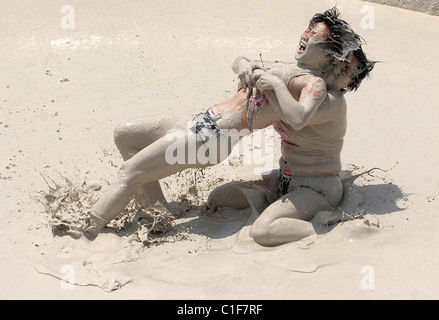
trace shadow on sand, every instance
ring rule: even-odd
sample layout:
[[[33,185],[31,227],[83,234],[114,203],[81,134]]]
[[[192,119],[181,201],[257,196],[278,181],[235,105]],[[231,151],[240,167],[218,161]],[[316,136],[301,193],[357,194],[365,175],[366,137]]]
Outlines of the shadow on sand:
[[[192,219],[181,225],[194,233],[202,234],[211,238],[216,239],[231,236],[245,226],[249,226],[270,202],[270,191],[264,190],[256,181],[232,181],[224,184],[212,190],[207,205],[194,208],[194,212],[203,212],[203,214],[195,214]],[[357,174],[352,171],[342,171],[340,175],[343,184],[344,194],[341,203],[333,210],[320,212],[310,221],[318,234],[330,232],[338,223],[355,219],[363,219],[366,214],[381,215],[395,213],[405,209],[398,206],[398,202],[408,196],[402,192],[401,188],[394,184],[374,174],[384,170],[374,168]],[[252,192],[242,192],[246,189],[252,189]],[[272,174],[277,177],[277,172]]]

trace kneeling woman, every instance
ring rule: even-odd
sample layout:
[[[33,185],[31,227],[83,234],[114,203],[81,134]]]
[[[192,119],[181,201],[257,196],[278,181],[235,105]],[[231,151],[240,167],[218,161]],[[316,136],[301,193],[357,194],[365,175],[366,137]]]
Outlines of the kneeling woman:
[[[234,70],[240,75],[251,72],[252,77],[246,77],[245,86],[255,85],[257,91],[249,98],[244,90],[240,90],[231,98],[190,119],[180,115],[164,115],[125,122],[115,129],[115,141],[124,160],[117,177],[91,209],[90,224],[85,232],[94,237],[110,221],[120,214],[134,195],[143,201],[145,206],[154,205],[158,200],[166,209],[167,205],[158,180],[188,168],[204,167],[218,163],[225,159],[230,153],[236,138],[231,132],[249,132],[272,125],[282,137],[281,173],[288,179],[282,179],[286,198],[281,198],[267,208],[255,222],[252,234],[259,244],[271,245],[292,241],[307,235],[299,225],[312,218],[316,212],[331,209],[341,198],[340,185],[333,181],[338,179],[341,147],[346,127],[346,105],[343,95],[345,91],[357,88],[361,81],[373,68],[373,63],[367,60],[361,48],[360,39],[344,21],[338,19],[338,12],[334,9],[315,15],[302,36],[296,56],[297,64],[276,64],[267,72],[243,57],[234,61]],[[328,154],[331,159],[330,164],[324,162]],[[285,201],[290,201],[294,206],[285,206]],[[343,46],[344,41],[350,45]]]

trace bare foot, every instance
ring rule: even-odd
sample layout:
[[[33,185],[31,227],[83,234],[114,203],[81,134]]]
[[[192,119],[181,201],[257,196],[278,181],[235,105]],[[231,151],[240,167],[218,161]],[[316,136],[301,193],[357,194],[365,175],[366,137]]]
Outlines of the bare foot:
[[[105,226],[108,222],[102,218],[96,215],[91,212],[88,212],[89,216],[89,219],[85,228],[84,229],[84,235],[89,239],[93,239],[97,237],[97,236],[100,232]]]

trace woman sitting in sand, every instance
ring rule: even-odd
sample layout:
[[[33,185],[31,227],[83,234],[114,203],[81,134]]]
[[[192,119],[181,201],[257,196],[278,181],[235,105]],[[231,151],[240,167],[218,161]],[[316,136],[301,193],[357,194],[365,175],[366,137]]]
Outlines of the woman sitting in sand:
[[[116,179],[96,202],[90,213],[90,222],[85,234],[95,237],[108,222],[117,217],[128,204],[132,196],[142,200],[143,206],[153,206],[159,203],[165,211],[169,209],[158,181],[163,178],[189,168],[204,167],[219,163],[229,155],[237,138],[229,132],[250,132],[272,125],[282,138],[282,157],[280,161],[279,192],[280,198],[268,206],[255,221],[250,232],[255,241],[263,245],[274,245],[300,239],[313,233],[312,227],[308,222],[318,211],[329,210],[336,206],[342,197],[342,188],[338,175],[341,169],[340,154],[346,129],[346,103],[342,93],[357,88],[373,67],[362,51],[360,38],[339,15],[338,11],[334,8],[320,14],[316,14],[303,34],[295,57],[297,64],[274,63],[268,71],[260,65],[241,57],[235,60],[232,67],[241,79],[242,87],[234,96],[193,117],[188,129],[188,119],[181,115],[163,115],[137,119],[120,124],[115,130],[115,142],[124,160]],[[175,133],[184,134],[176,139]]]

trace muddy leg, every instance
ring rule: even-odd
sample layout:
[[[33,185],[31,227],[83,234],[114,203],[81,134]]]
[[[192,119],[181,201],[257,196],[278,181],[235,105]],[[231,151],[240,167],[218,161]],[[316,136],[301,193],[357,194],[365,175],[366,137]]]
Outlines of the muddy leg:
[[[316,234],[315,229],[310,221],[318,211],[331,210],[332,206],[323,197],[313,190],[306,188],[300,188],[285,195],[265,209],[253,224],[250,231],[250,235],[258,244],[266,246],[271,246],[299,240],[312,235]]]
[[[163,137],[169,130],[177,128],[184,128],[184,124],[179,123],[184,117],[179,116],[177,117],[160,115],[155,117],[141,118],[120,123],[114,130],[114,141],[124,161],[129,159],[143,149],[147,147],[155,141]],[[159,181],[154,181],[144,184],[137,189],[135,195],[136,202],[143,208],[153,207],[158,202],[165,208],[169,210],[168,204],[161,187]]]
[[[197,141],[195,135],[190,131],[180,131],[182,135],[173,140],[166,136],[159,139],[136,153],[123,163],[116,179],[107,189],[94,205],[91,211],[91,226],[87,232],[91,235],[95,235],[110,221],[119,215],[127,205],[131,198],[140,187],[189,168],[201,168],[216,164],[220,162],[215,156],[221,153],[215,153],[214,150],[222,145],[222,139],[218,136],[214,135],[209,145],[211,147],[206,149],[206,143]],[[173,161],[174,151],[177,151],[177,159],[180,152],[184,157],[176,160],[183,160],[181,161]],[[188,161],[188,157],[192,157],[194,152],[197,156]],[[203,158],[207,154],[210,156]]]

